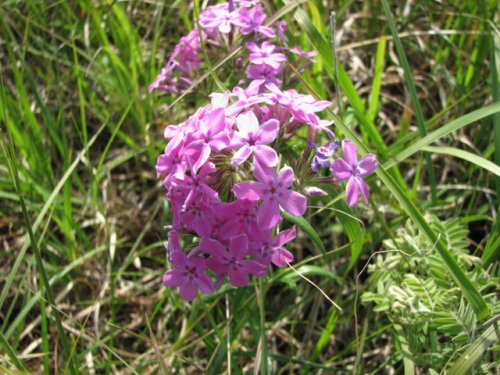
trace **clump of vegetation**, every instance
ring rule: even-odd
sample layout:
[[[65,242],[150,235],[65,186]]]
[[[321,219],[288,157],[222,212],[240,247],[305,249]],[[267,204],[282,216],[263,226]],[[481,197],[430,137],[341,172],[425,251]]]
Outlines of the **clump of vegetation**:
[[[495,326],[495,321],[481,322],[463,296],[448,270],[442,258],[436,252],[432,243],[409,222],[404,226],[396,231],[396,238],[384,240],[385,248],[368,267],[371,276],[369,282],[373,291],[367,291],[362,294],[361,300],[368,305],[373,302],[373,311],[378,312],[389,320],[393,328],[390,333],[399,349],[392,360],[404,360],[405,370],[413,373],[417,368],[419,372],[433,371],[436,373],[445,372],[457,362],[458,358],[464,357],[464,352],[480,338],[493,343],[495,334],[487,330]],[[466,270],[466,275],[483,295],[493,316],[499,313],[496,293],[498,265],[491,265],[485,269],[481,263],[481,259],[469,253],[468,228],[457,217],[442,222],[434,216],[426,217],[433,228],[445,242],[461,268]],[[495,359],[492,352],[488,358],[484,357],[478,373],[488,373],[495,368]],[[468,366],[471,367],[479,357],[469,358]]]

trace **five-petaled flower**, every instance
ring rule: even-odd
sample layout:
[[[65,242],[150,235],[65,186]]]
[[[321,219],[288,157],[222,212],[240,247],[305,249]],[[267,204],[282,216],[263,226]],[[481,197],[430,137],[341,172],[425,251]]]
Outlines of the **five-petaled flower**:
[[[344,159],[340,158],[334,161],[331,166],[331,170],[337,180],[348,180],[346,189],[347,201],[349,206],[352,206],[356,204],[358,200],[359,190],[366,201],[369,197],[369,190],[363,178],[374,172],[378,164],[375,155],[371,154],[364,155],[362,159],[358,162],[357,151],[354,142],[345,139],[342,143],[342,148],[344,156]]]
[[[255,160],[265,166],[275,167],[278,163],[278,157],[276,151],[267,145],[274,141],[279,131],[279,122],[275,119],[271,119],[259,126],[258,120],[254,113],[250,111],[237,116],[236,123],[239,131],[235,132],[234,139],[232,146],[239,149],[234,155],[231,160],[232,166],[237,166],[243,163],[252,154],[254,154]]]
[[[302,194],[289,190],[293,183],[294,173],[291,167],[287,166],[283,167],[277,175],[274,169],[262,167],[257,162],[254,169],[254,174],[258,181],[246,181],[236,184],[233,189],[235,194],[238,199],[258,200],[264,200],[257,213],[258,222],[262,229],[270,229],[277,225],[281,220],[280,211],[280,207],[287,212],[295,216],[301,216],[305,213],[307,206],[307,200]]]

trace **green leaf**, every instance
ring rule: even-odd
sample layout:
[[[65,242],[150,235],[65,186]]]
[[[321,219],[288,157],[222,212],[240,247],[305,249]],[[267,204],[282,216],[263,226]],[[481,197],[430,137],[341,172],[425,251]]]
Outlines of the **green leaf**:
[[[500,101],[469,113],[459,118],[454,120],[447,124],[440,127],[431,133],[412,144],[383,164],[384,169],[388,169],[396,165],[422,149],[426,146],[434,142],[455,131],[491,115],[500,112]]]
[[[491,33],[492,41],[491,56],[492,58],[491,69],[493,96],[493,101],[500,104],[500,36],[497,29],[497,31]],[[495,113],[492,119],[494,128],[495,161],[497,165],[500,165],[500,113]],[[497,198],[497,204],[500,204],[500,177],[497,177],[496,182]]]
[[[12,362],[21,373],[27,373],[29,372],[25,365],[24,364],[17,356],[14,350],[5,338],[2,332],[0,330],[0,345],[5,351],[10,358]]]
[[[315,243],[319,250],[325,255],[326,251],[323,242],[318,234],[310,224],[307,220],[302,217],[294,216],[289,214],[285,212],[282,212],[282,216],[287,220],[293,223],[307,234],[311,240]]]
[[[407,87],[409,91],[415,114],[417,124],[421,137],[428,135],[422,108],[416,92],[416,88],[408,61],[398,34],[394,20],[388,4],[386,0],[382,0],[382,6],[386,16],[400,62],[403,69]],[[431,155],[426,153],[425,155],[427,166],[429,182],[431,189],[432,201],[435,202],[437,193],[436,188],[436,182],[434,169],[431,157]]]
[[[498,177],[500,176],[500,167],[494,163],[484,158],[470,152],[450,147],[437,147],[427,146],[422,148],[422,150],[434,153],[453,156],[470,162],[476,165],[489,171],[494,174]]]
[[[498,324],[495,322],[475,340],[446,373],[457,375],[464,375],[468,373],[479,359],[481,358],[491,345],[500,340],[499,329]],[[443,373],[446,371],[443,368]]]
[[[296,273],[299,273],[304,276],[318,276],[329,279],[333,279],[336,277],[330,271],[324,268],[318,266],[310,265],[303,265],[295,269],[298,272],[288,272],[281,277],[281,281],[291,284],[293,284],[301,277]]]
[[[386,39],[383,35],[379,41],[377,48],[376,56],[375,60],[374,75],[370,95],[370,99],[368,113],[367,115],[370,121],[374,121],[378,112],[380,93],[384,67],[386,46]]]
[[[487,268],[491,264],[497,261],[500,257],[500,219],[497,219],[494,225],[484,248],[482,258],[482,267]]]
[[[354,213],[344,200],[335,200],[332,205],[337,211],[336,217],[337,217],[342,225],[349,240],[350,244],[349,246],[351,254],[351,258],[346,273],[349,272],[356,263],[361,253],[364,238],[363,233],[363,229],[359,221],[355,219]],[[321,185],[321,188],[326,191],[332,196],[339,196],[338,191],[330,185]]]

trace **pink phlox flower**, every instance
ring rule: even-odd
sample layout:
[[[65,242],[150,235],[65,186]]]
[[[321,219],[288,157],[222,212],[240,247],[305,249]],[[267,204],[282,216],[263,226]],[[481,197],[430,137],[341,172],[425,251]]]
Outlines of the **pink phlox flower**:
[[[344,159],[340,158],[333,162],[330,169],[337,180],[348,180],[346,189],[347,201],[349,206],[352,206],[356,204],[358,200],[359,190],[366,201],[369,197],[369,190],[363,178],[373,173],[377,167],[378,163],[374,154],[365,154],[360,161],[358,161],[357,150],[354,142],[347,140],[343,140],[342,147]]]
[[[262,235],[260,238],[265,238],[265,240],[258,245],[259,247],[258,252],[262,257],[266,258],[276,266],[281,267],[287,264],[292,262],[294,258],[292,253],[282,246],[296,238],[296,228],[294,225],[292,228],[282,231],[277,235],[275,237]]]
[[[319,126],[324,129],[327,123],[319,120],[315,113],[324,110],[333,103],[326,101],[317,101],[312,96],[300,94],[295,90],[292,89],[283,91],[275,84],[266,84],[266,87],[269,89],[277,103],[288,109],[295,120],[311,125]]]
[[[180,295],[184,300],[189,301],[193,300],[196,296],[199,288],[203,294],[208,294],[213,292],[212,280],[204,273],[207,267],[206,260],[201,256],[188,256],[180,249],[180,245],[178,245],[179,250],[171,252],[169,256],[173,268],[167,271],[163,276],[163,285],[171,287],[180,287]]]
[[[254,155],[256,162],[261,163],[266,166],[275,167],[278,162],[278,157],[276,151],[267,145],[274,141],[279,131],[279,124],[277,120],[271,119],[260,125],[257,118],[253,112],[249,111],[237,117],[236,122],[238,129],[234,134],[232,143],[232,147],[239,148],[231,159],[232,166],[238,166],[248,159],[250,155]]]
[[[175,61],[175,65],[178,69],[184,73],[189,76],[194,71],[198,70],[201,64],[201,60],[199,56],[200,40],[200,36],[197,30],[193,30],[186,36],[180,39],[180,41],[176,48],[178,48],[178,53]]]
[[[263,6],[259,5],[251,9],[242,6],[239,10],[241,26],[240,30],[243,35],[246,35],[253,32],[257,34],[261,34],[268,38],[273,38],[276,36],[276,32],[270,27],[264,26],[265,16]]]
[[[306,51],[302,50],[299,46],[295,46],[295,47],[289,49],[289,51],[297,55],[299,60],[300,59],[306,60],[310,62],[314,62],[314,58],[317,54],[317,52],[315,51]]]
[[[246,70],[246,74],[249,79],[254,80],[263,80],[265,85],[270,84],[281,85],[281,80],[276,76],[283,70],[281,65],[276,69],[269,65],[265,64],[261,64],[259,65],[250,65]]]
[[[214,228],[210,225],[214,210],[214,203],[200,194],[195,194],[189,205],[184,206],[178,214],[180,215],[180,226],[191,233],[195,233],[199,236],[208,235],[212,235]]]
[[[184,176],[188,165],[187,161],[182,158],[182,144],[178,144],[178,146],[174,149],[169,150],[167,146],[165,152],[165,153],[160,155],[157,159],[156,168],[157,173],[157,177],[163,175],[167,175],[166,179],[173,177],[176,177],[182,179]]]
[[[279,20],[273,24],[273,26],[277,33],[278,37],[280,41],[283,46],[287,46],[287,38],[286,33],[288,30],[288,25],[287,21],[283,20]]]
[[[224,238],[228,238],[241,233],[246,233],[250,238],[254,238],[261,233],[257,220],[258,204],[257,202],[244,199],[241,199],[236,201],[223,204],[215,208],[214,212],[224,218],[224,223],[220,231]]]
[[[205,214],[202,221],[200,221],[195,229],[199,237],[209,237],[222,242],[237,234],[244,232],[243,230],[229,231],[227,229],[229,225],[234,223],[237,217],[236,209],[233,204],[234,202],[229,203],[225,202],[210,202],[209,209]]]
[[[193,170],[196,170],[206,163],[210,156],[212,150],[220,151],[230,145],[230,140],[227,131],[228,128],[224,108],[216,108],[198,121],[198,130],[193,136],[194,140],[185,147],[185,151],[192,163]]]
[[[183,85],[179,83],[179,79],[175,73],[179,72],[181,73],[180,82],[189,82],[193,72],[199,69],[201,62],[199,55],[200,37],[197,31],[193,30],[188,34],[180,39],[179,43],[175,47],[165,66],[162,68],[160,73],[155,80],[149,87],[149,91],[151,92],[155,89],[159,89],[171,92],[178,92]],[[201,37],[206,37],[203,33]]]
[[[218,241],[205,237],[200,240],[200,248],[211,255],[211,258],[207,261],[207,265],[216,273],[220,275],[227,273],[231,284],[236,287],[249,285],[249,278],[248,274],[261,274],[263,266],[255,260],[250,260],[246,259],[248,252],[248,238],[245,234],[241,234],[230,239],[227,247]]]
[[[228,3],[224,3],[209,7],[204,11],[200,15],[200,24],[203,29],[206,29],[207,32],[212,32],[217,29],[220,33],[227,34],[231,31],[231,25],[239,26],[243,25],[242,24],[239,13],[236,11],[229,12]]]
[[[252,107],[257,104],[272,104],[272,102],[265,96],[260,93],[261,88],[266,81],[262,79],[257,79],[252,81],[251,81],[247,88],[244,89],[238,86],[233,89],[233,96],[237,97],[237,101],[231,104],[227,107],[226,112],[227,116],[236,116],[250,107]]]
[[[175,178],[172,179],[172,185],[180,189],[187,191],[187,195],[183,204],[182,210],[186,210],[194,199],[200,199],[200,196],[209,201],[220,201],[218,193],[208,185],[208,176],[216,170],[214,164],[209,162],[202,166],[198,171],[191,168],[190,173],[185,175],[183,179]]]
[[[289,190],[292,185],[294,177],[294,173],[291,167],[286,166],[281,169],[278,174],[272,168],[263,168],[256,162],[254,170],[254,174],[258,181],[246,181],[236,184],[233,189],[237,199],[262,200],[263,202],[259,209],[257,217],[259,225],[262,229],[270,229],[277,225],[281,220],[280,211],[280,207],[285,211],[295,216],[301,216],[305,213],[307,206],[307,199],[302,194]]]
[[[250,52],[249,59],[252,64],[261,65],[267,65],[271,67],[275,70],[279,69],[282,63],[287,60],[285,55],[279,52],[275,52],[277,46],[272,44],[268,42],[263,42],[260,47],[256,43],[252,42],[245,45]]]

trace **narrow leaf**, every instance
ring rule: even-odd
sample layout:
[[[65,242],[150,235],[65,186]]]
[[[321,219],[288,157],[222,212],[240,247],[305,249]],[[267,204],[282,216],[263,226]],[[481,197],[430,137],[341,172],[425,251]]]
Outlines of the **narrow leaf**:
[[[500,177],[500,167],[494,163],[484,158],[470,152],[451,147],[439,147],[427,146],[422,148],[422,150],[434,153],[453,156],[470,162],[476,165],[489,171],[494,174],[498,177]]]
[[[285,212],[282,212],[282,216],[287,220],[293,223],[306,233],[309,237],[323,254],[327,253],[323,243],[323,242],[318,234],[310,224],[307,220],[302,217],[294,216],[289,214]]]

